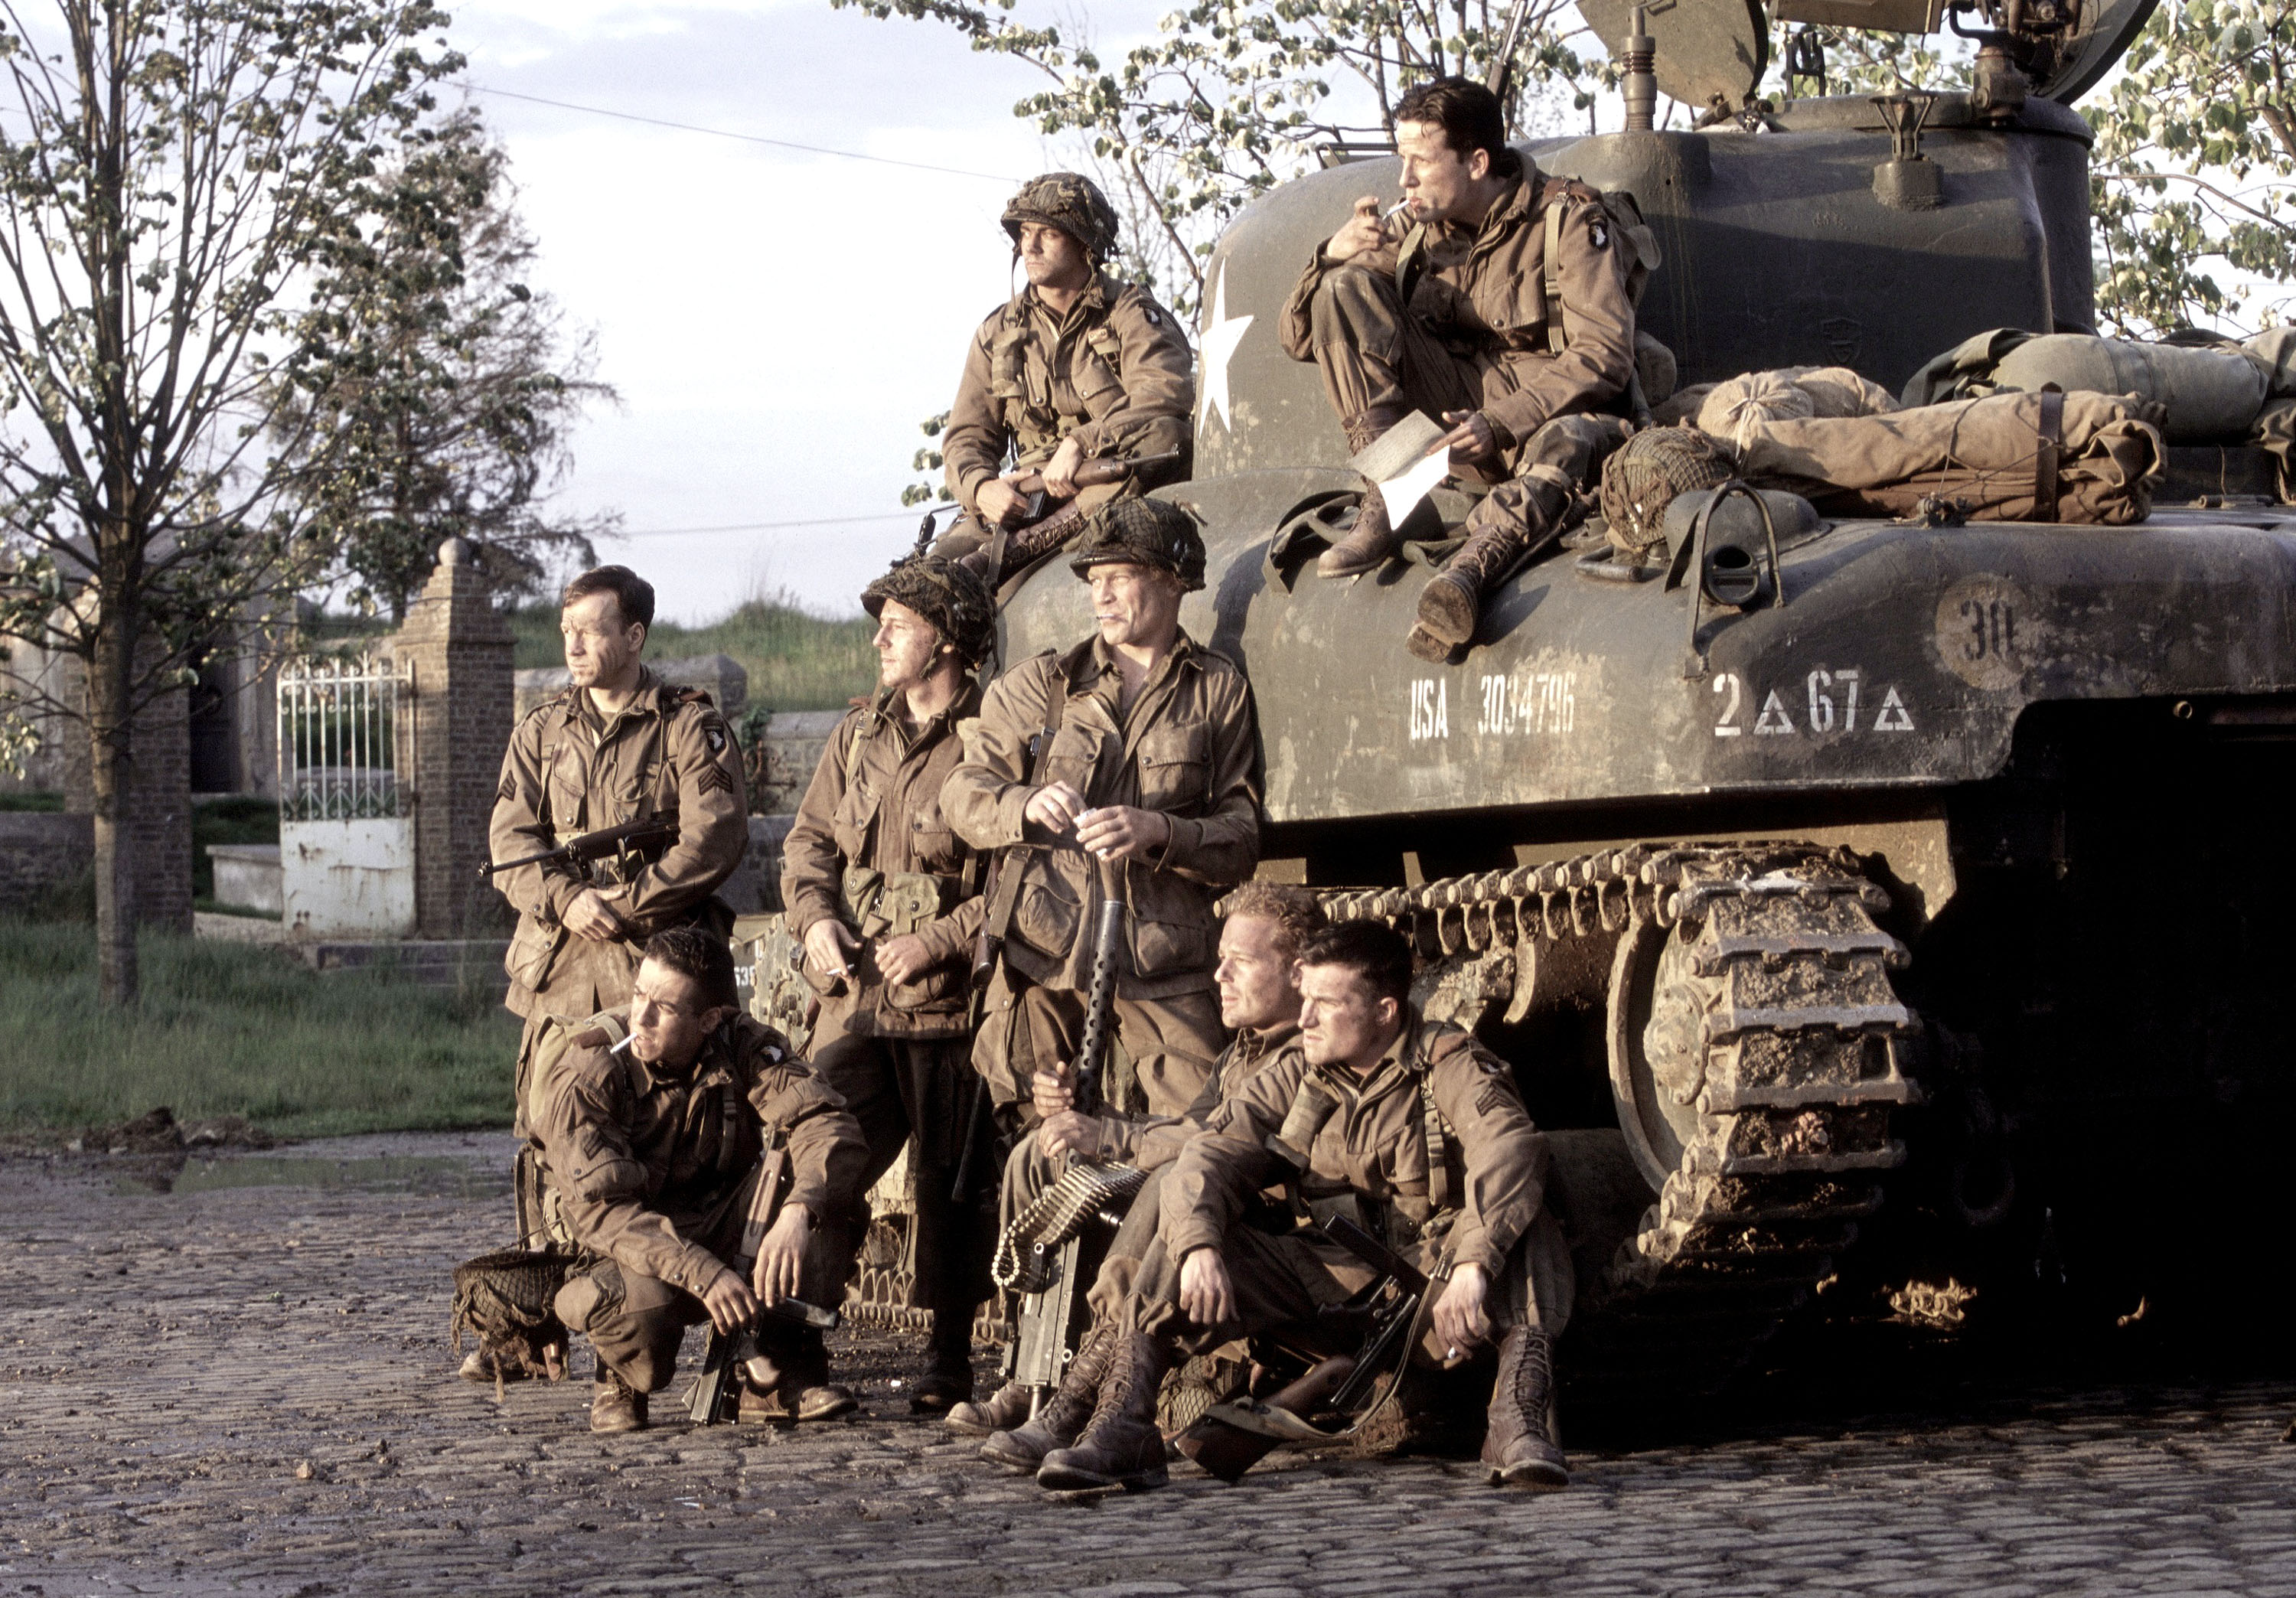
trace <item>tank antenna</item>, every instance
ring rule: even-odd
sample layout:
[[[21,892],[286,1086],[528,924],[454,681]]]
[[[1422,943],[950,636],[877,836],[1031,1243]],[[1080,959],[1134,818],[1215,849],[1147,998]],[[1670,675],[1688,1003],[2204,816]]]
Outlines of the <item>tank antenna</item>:
[[[1624,102],[1624,127],[1627,132],[1653,131],[1656,93],[1654,73],[1655,43],[1647,31],[1647,10],[1642,3],[1632,7],[1630,30],[1623,55],[1622,96]]]

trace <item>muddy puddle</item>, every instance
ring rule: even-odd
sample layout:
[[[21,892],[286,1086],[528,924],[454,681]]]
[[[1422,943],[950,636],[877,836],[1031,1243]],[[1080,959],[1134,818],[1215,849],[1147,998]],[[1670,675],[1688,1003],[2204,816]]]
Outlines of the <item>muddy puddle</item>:
[[[473,1199],[499,1198],[512,1190],[508,1168],[455,1157],[390,1156],[328,1158],[264,1155],[211,1159],[176,1157],[139,1161],[137,1169],[117,1176],[112,1190],[119,1194],[186,1193],[248,1188],[279,1187]]]

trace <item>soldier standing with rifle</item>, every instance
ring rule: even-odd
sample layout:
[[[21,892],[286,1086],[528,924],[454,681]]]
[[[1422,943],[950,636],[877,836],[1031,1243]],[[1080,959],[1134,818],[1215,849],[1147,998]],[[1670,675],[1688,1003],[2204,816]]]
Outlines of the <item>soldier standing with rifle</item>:
[[[580,574],[563,591],[561,628],[570,684],[520,721],[506,749],[488,839],[491,858],[507,862],[552,850],[580,835],[640,821],[668,824],[642,844],[590,862],[561,856],[494,872],[492,881],[520,919],[504,964],[511,980],[504,1004],[525,1021],[516,1072],[516,1100],[522,1122],[536,1042],[553,1018],[578,1020],[627,1002],[645,939],[664,929],[700,923],[724,938],[734,917],[716,894],[748,850],[747,807],[739,751],[706,692],[668,685],[640,660],[655,608],[652,586],[625,566],[609,565]],[[462,1374],[474,1380],[494,1379],[483,1348],[465,1361]]]
[[[1499,1356],[1482,1456],[1491,1480],[1554,1489],[1569,1480],[1554,1428],[1553,1345],[1570,1311],[1574,1280],[1559,1225],[1542,1205],[1550,1155],[1520,1101],[1509,1067],[1460,1028],[1418,1017],[1407,998],[1413,956],[1402,936],[1380,922],[1348,922],[1316,936],[1302,955],[1300,1040],[1233,1092],[1165,1173],[1157,1234],[1140,1261],[1131,1291],[1099,1314],[1057,1394],[1026,1427],[992,1438],[987,1457],[1036,1471],[1039,1484],[1056,1489],[1160,1487],[1166,1479],[1164,1442],[1155,1422],[1158,1386],[1182,1353],[1273,1331],[1312,1340],[1323,1307],[1339,1304],[1381,1274],[1318,1226],[1274,1235],[1246,1220],[1262,1188],[1284,1181],[1318,1220],[1352,1224],[1428,1279],[1425,1353],[1447,1364],[1495,1340]],[[1402,1358],[1409,1340],[1386,1343]]]
[[[980,324],[970,347],[941,445],[947,482],[967,513],[942,541],[938,553],[966,556],[995,586],[1004,577],[1066,543],[1090,513],[1106,502],[1187,477],[1193,398],[1193,356],[1175,318],[1141,287],[1119,283],[1103,267],[1118,236],[1116,215],[1096,185],[1078,173],[1051,173],[1026,183],[1001,217],[1029,285]]]
[[[590,1426],[603,1433],[638,1430],[648,1424],[647,1395],[668,1385],[685,1330],[706,1319],[723,1336],[755,1326],[760,1362],[746,1371],[741,1418],[784,1423],[830,1417],[853,1408],[851,1395],[830,1384],[819,1332],[771,1313],[786,1299],[833,1303],[835,1230],[820,1225],[850,1201],[865,1152],[857,1123],[775,1031],[740,1012],[729,946],[715,930],[685,926],[648,941],[624,1022],[617,1012],[554,1059],[536,1086],[537,1115],[529,1135],[582,1258],[554,1299],[558,1319],[590,1338],[599,1363]],[[730,1263],[752,1248],[755,1260],[746,1274]]]
[[[984,1089],[970,1065],[970,963],[980,920],[980,858],[952,830],[940,807],[941,785],[962,755],[957,726],[980,713],[980,690],[971,674],[995,649],[995,596],[977,575],[950,561],[922,555],[901,562],[864,591],[863,608],[879,621],[880,690],[869,703],[849,713],[830,737],[785,845],[782,894],[792,933],[804,942],[811,978],[826,992],[813,1042],[812,1065],[853,1109],[870,1149],[851,1214],[838,1217],[857,1247],[868,1219],[865,1193],[908,1143],[915,1198],[914,1304],[932,1311],[931,1368],[911,1391],[914,1409],[937,1414],[972,1396],[970,1323],[988,1289],[989,1215],[982,1201],[991,1188],[995,1160]]]
[[[1561,533],[1572,496],[1626,436],[1637,355],[1631,274],[1652,264],[1647,229],[1620,227],[1595,190],[1544,176],[1505,143],[1503,107],[1490,88],[1455,77],[1414,86],[1396,105],[1395,124],[1407,214],[1387,221],[1369,195],[1306,267],[1283,310],[1281,334],[1287,354],[1317,365],[1351,450],[1359,454],[1416,409],[1434,413],[1452,430],[1439,441],[1459,472],[1494,486],[1467,519],[1465,543],[1424,587],[1407,648],[1439,662],[1472,640],[1485,594],[1523,557]],[[1400,546],[1376,485],[1370,486],[1352,532],[1317,561],[1325,577],[1374,570]]]

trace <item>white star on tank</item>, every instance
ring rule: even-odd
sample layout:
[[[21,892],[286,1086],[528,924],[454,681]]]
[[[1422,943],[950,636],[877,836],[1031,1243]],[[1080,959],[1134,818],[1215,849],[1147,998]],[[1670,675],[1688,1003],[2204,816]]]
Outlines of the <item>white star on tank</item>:
[[[1200,432],[1215,408],[1231,434],[1234,430],[1228,381],[1229,363],[1238,345],[1256,317],[1250,315],[1230,319],[1225,310],[1225,261],[1215,277],[1211,305],[1211,317],[1201,334],[1201,357],[1203,377],[1203,405],[1200,422]]]

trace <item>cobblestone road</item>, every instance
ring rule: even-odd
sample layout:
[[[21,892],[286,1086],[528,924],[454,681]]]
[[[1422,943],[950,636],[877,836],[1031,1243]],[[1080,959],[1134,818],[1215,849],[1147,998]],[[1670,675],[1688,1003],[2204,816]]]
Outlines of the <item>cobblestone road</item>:
[[[357,1139],[190,1167],[165,1194],[122,1179],[127,1160],[0,1160],[0,1594],[447,1593],[674,1593],[736,1586],[857,1594],[1702,1594],[1853,1591],[1869,1594],[2296,1591],[2296,1449],[2276,1443],[2296,1383],[2059,1392],[1881,1422],[1826,1417],[1696,1446],[1574,1453],[1574,1489],[1538,1498],[1487,1489],[1465,1463],[1277,1458],[1235,1489],[1178,1465],[1168,1491],[1094,1502],[1053,1502],[906,1416],[890,1339],[844,1340],[870,1416],[785,1436],[733,1427],[597,1439],[586,1430],[586,1381],[488,1389],[454,1381],[445,1328],[449,1267],[498,1240],[506,1137]],[[341,1168],[383,1176],[386,1188],[308,1184]]]

